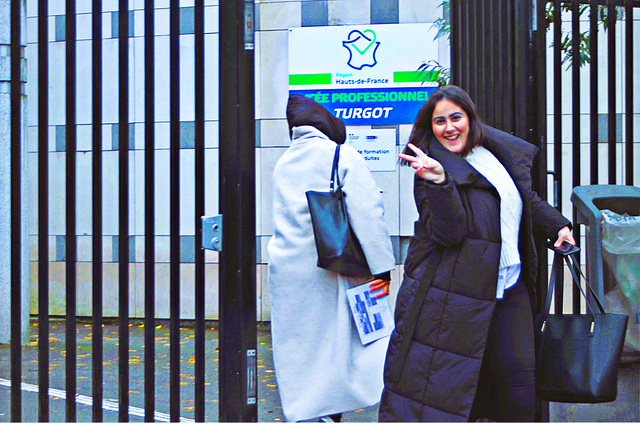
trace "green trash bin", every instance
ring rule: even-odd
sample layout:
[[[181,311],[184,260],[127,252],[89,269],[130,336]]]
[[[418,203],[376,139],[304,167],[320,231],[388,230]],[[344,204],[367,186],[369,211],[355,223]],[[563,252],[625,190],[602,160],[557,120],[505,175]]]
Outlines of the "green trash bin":
[[[608,311],[628,315],[630,320],[625,345],[625,350],[636,352],[640,351],[640,187],[613,185],[593,185],[575,187],[570,198],[577,210],[577,224],[587,225],[586,242],[587,278],[600,298],[605,302]]]

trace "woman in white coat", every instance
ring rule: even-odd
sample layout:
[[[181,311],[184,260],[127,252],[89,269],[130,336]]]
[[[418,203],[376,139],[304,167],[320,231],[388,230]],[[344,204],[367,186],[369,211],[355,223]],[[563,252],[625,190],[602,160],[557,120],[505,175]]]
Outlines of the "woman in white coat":
[[[303,96],[292,95],[287,106],[287,115],[292,143],[276,164],[273,174],[273,211],[274,233],[268,245],[272,343],[277,381],[284,414],[288,422],[317,419],[321,421],[339,421],[342,412],[373,405],[379,401],[383,385],[382,372],[389,338],[382,338],[363,347],[353,323],[345,291],[369,280],[371,276],[358,278],[343,276],[318,267],[316,246],[305,191],[328,191],[336,143],[344,143],[346,136],[344,124],[316,102]],[[369,286],[378,298],[388,294],[390,272],[395,266],[392,245],[385,222],[382,195],[362,156],[348,145],[340,148],[339,175],[351,225],[362,247],[374,279]]]

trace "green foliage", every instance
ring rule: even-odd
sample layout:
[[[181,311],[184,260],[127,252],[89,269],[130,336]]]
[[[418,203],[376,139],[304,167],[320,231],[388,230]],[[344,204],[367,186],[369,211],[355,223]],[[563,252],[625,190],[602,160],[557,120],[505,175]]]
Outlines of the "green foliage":
[[[624,9],[615,7],[612,19],[609,19],[607,6],[599,5],[597,9],[598,26],[602,25],[605,31],[609,30],[610,25],[615,25],[616,22],[624,17]],[[573,43],[572,32],[568,31],[562,31],[560,49],[564,54],[561,60],[561,64],[567,64],[567,70],[573,65]],[[580,67],[591,62],[590,51],[589,53],[591,37],[590,31],[579,32],[579,45],[578,66]],[[545,9],[545,18],[548,30],[550,24],[554,24],[554,12],[555,4],[548,2]],[[586,11],[588,13],[587,18],[590,19],[591,9],[590,5],[580,5],[578,9],[579,18],[582,18]],[[572,12],[572,5],[569,3],[560,3],[560,12]],[[550,44],[553,48],[554,43]]]

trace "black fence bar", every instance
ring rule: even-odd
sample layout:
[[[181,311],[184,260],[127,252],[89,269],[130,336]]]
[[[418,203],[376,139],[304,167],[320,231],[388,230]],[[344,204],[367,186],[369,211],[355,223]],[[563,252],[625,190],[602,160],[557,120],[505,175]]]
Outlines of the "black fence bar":
[[[581,186],[581,141],[580,120],[581,116],[580,79],[580,15],[579,11],[580,5],[578,0],[572,0],[571,4],[572,16],[572,86],[572,176],[572,187]],[[581,300],[579,288],[575,285],[572,285],[572,303],[574,313],[579,313]],[[580,244],[580,227],[576,226],[573,230],[573,236]],[[577,210],[573,207],[573,217],[572,222],[577,224]]]
[[[76,290],[77,292],[76,249],[77,242],[76,233],[76,150],[77,139],[76,124],[76,96],[77,88],[76,66],[77,62],[76,51],[76,0],[66,0],[66,31],[65,35],[66,45],[66,121],[65,132],[66,154],[66,245],[65,249],[66,257],[66,332],[65,340],[66,350],[66,408],[66,422],[75,422],[77,415],[76,397],[77,365],[76,319],[77,301]]]
[[[205,194],[204,121],[204,108],[205,83],[204,78],[205,66],[204,55],[205,51],[204,40],[204,0],[196,0],[194,13],[195,45],[195,102],[195,229],[195,241],[202,241],[202,223],[200,217],[204,216],[205,210],[204,200]],[[195,384],[195,422],[205,422],[205,280],[205,253],[203,249],[196,247],[195,252]]]
[[[10,65],[11,69],[10,82],[10,102],[11,116],[10,120],[11,154],[11,243],[13,247],[21,247],[21,170],[20,166],[21,142],[21,101],[22,97],[21,58],[21,18],[20,1],[11,0],[11,25]],[[22,403],[21,390],[22,371],[21,340],[22,315],[21,310],[21,249],[11,249],[11,325],[10,337],[11,349],[11,422],[21,422]]]
[[[512,19],[513,8],[511,0],[503,3],[504,8],[501,13],[502,25],[502,33],[501,37],[502,43],[503,60],[505,61],[503,70],[496,70],[496,72],[503,72],[506,74],[502,81],[503,90],[502,95],[504,99],[512,99],[515,94],[513,89],[511,73],[513,72],[514,60],[513,56],[514,51],[511,31],[512,33],[513,17]],[[512,107],[501,108],[504,116],[503,130],[508,131],[513,128],[514,120],[514,112]]]
[[[118,135],[119,175],[119,230],[118,245],[119,265],[118,269],[119,279],[119,342],[118,346],[119,392],[119,422],[125,422],[129,420],[129,283],[129,19],[128,0],[119,0],[118,18],[119,84],[119,112]]]
[[[561,51],[562,34],[561,29],[562,23],[561,4],[560,0],[553,1],[553,22],[554,26],[553,39],[553,69],[554,81],[553,85],[554,101],[553,113],[554,141],[554,199],[555,207],[562,212],[562,113],[562,74]]]
[[[219,163],[220,203],[223,216],[223,247],[220,253],[220,318],[219,339],[220,343],[219,362],[219,421],[224,422],[242,422],[257,421],[256,304],[255,163],[255,101],[253,19],[254,1],[221,0],[219,9],[220,23],[220,85],[220,159]]]
[[[171,65],[170,74],[170,398],[170,420],[178,423],[180,415],[180,198],[179,185],[180,171],[180,75],[180,48],[179,43],[180,17],[179,0],[170,0],[170,61]]]
[[[92,264],[92,393],[93,400],[92,411],[92,418],[94,422],[103,422],[103,331],[102,327],[103,319],[103,260],[102,251],[103,247],[102,212],[103,205],[102,188],[103,169],[102,164],[102,120],[103,83],[102,14],[102,0],[93,0],[92,7],[92,145]]]
[[[634,158],[633,157],[633,85],[634,81],[633,72],[633,4],[631,0],[625,0],[625,7],[626,24],[625,31],[625,112],[625,185],[633,185]]]
[[[610,0],[607,3],[607,21],[608,43],[608,164],[609,184],[616,184],[616,173],[617,169],[616,158],[617,129],[616,128],[616,75],[615,77],[616,67],[615,40],[616,36],[616,21],[615,17],[616,11],[614,1]]]
[[[49,250],[48,246],[49,232],[48,220],[49,216],[48,176],[49,168],[48,144],[49,112],[49,75],[48,68],[49,64],[48,45],[48,0],[39,0],[38,5],[38,162],[38,336],[38,371],[39,401],[38,418],[39,422],[49,422],[49,398],[48,394],[49,380]]]
[[[505,30],[504,25],[504,20],[499,14],[493,18],[493,25],[495,33],[495,39],[493,47],[497,50],[502,48],[502,35]],[[502,98],[503,89],[503,80],[498,71],[493,73],[494,78],[493,80],[494,92],[497,101]],[[505,115],[501,113],[495,112],[493,122],[496,128],[505,128]],[[495,69],[505,69],[505,60],[504,55],[494,55],[494,63]],[[498,0],[494,7],[501,11],[504,6],[504,0]]]
[[[479,46],[476,20],[478,12],[477,7],[477,2],[473,1],[468,4],[469,13],[466,18],[469,29],[469,50],[465,52],[468,56],[467,67],[471,69],[479,70],[478,66],[477,55],[479,54],[478,47]],[[477,94],[479,86],[478,76],[478,72],[470,72],[469,78],[470,80],[467,90],[472,99],[476,102],[479,100]],[[484,111],[480,110],[481,117]]]
[[[597,0],[590,0],[590,33],[589,54],[591,59],[590,64],[590,184],[598,184],[599,180],[599,152],[598,145],[599,141],[598,122],[598,65],[598,9]]]
[[[144,354],[145,358],[144,376],[145,412],[145,422],[153,422],[155,409],[155,193],[154,189],[155,175],[155,73],[154,69],[155,53],[155,37],[154,0],[145,0],[145,38],[144,42],[145,56],[145,184],[145,332],[144,336],[145,342]]]
[[[462,29],[460,23],[460,4],[456,1],[450,1],[450,37],[451,45],[450,43],[451,61],[451,74],[450,83],[458,85],[457,76],[459,75],[460,65],[460,53],[461,33]]]

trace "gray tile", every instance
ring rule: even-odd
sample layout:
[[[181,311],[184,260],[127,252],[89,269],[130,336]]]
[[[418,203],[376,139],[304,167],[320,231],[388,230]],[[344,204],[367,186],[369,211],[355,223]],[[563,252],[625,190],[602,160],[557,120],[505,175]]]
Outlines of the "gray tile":
[[[195,263],[195,236],[191,235],[185,236],[180,236],[180,263]]]
[[[119,236],[112,236],[112,261],[115,262],[119,262]]]
[[[111,14],[111,38],[118,38],[119,34],[119,12],[114,10]],[[133,37],[135,29],[135,22],[134,11],[128,11],[129,23],[129,27],[128,29],[129,37]]]
[[[62,235],[57,235],[56,238],[56,261],[60,262],[62,261],[66,261],[66,236]]]
[[[320,0],[322,1],[306,2],[301,2],[301,27],[314,26],[324,26],[328,25],[328,0]]]
[[[394,24],[399,22],[398,0],[371,0],[371,24],[387,24],[392,23]]]
[[[598,114],[598,139],[599,143],[608,143],[609,114]],[[623,133],[622,128],[622,114],[616,114],[615,120],[616,142],[622,141],[622,137]],[[590,137],[591,136],[587,136],[582,139]]]
[[[66,37],[66,16],[64,15],[56,15],[55,18],[55,41],[65,41]]]
[[[55,126],[55,151],[57,151],[62,152],[66,150],[66,127],[63,125],[57,125],[59,126]]]
[[[112,146],[112,150],[119,150],[119,142],[120,138],[119,133],[119,123],[114,123],[116,124],[111,124],[112,128],[111,135]],[[129,133],[128,137],[129,141],[129,149],[131,150],[135,149],[135,126],[133,123],[129,123],[129,127],[128,131]]]
[[[184,121],[180,123],[180,147],[183,149],[190,149],[195,148],[195,121]]]
[[[135,245],[136,237],[131,235],[129,237],[129,262],[131,263],[135,263],[136,259],[136,247]]]
[[[181,7],[180,10],[180,34],[195,34],[195,22],[194,18],[195,8],[193,7]]]

